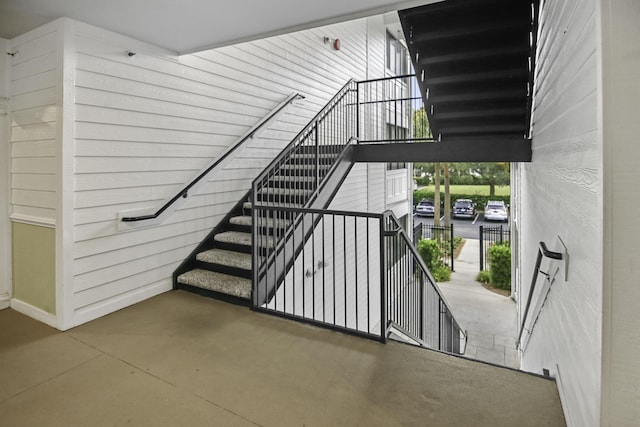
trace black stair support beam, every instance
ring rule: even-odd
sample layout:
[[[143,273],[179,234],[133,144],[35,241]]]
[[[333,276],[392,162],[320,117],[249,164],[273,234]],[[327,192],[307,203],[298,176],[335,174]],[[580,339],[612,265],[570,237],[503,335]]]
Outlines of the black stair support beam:
[[[361,144],[354,147],[353,160],[357,162],[454,162],[531,162],[531,140],[520,137],[512,138],[466,138],[452,139],[435,143],[404,143],[382,144]]]
[[[497,90],[485,92],[469,92],[458,94],[448,95],[430,96],[428,99],[430,103],[435,105],[445,103],[479,101],[487,101],[505,99],[522,99],[524,105],[526,101],[526,88],[521,89],[505,90]]]
[[[463,74],[451,75],[446,75],[438,77],[430,77],[428,74],[425,79],[425,84],[430,87],[447,84],[465,83],[472,82],[472,83],[499,80],[523,80],[526,82],[528,78],[528,70],[522,67],[523,68],[514,68],[492,71],[476,73],[471,72]]]
[[[417,44],[428,42],[432,42],[438,40],[464,37],[477,36],[488,33],[492,33],[522,29],[523,32],[528,32],[528,25],[525,23],[517,21],[497,21],[499,22],[484,23],[477,25],[451,29],[432,31],[426,30],[415,35],[412,41]]]
[[[440,112],[435,116],[442,122],[449,120],[456,120],[463,119],[467,120],[472,119],[485,119],[493,117],[523,117],[526,113],[526,109],[523,107],[519,108],[504,108],[492,109],[470,110],[462,110],[447,112]],[[446,126],[443,122],[443,127]]]
[[[445,62],[468,61],[479,59],[485,59],[491,57],[496,57],[500,56],[509,57],[517,56],[528,57],[530,52],[529,50],[529,46],[524,44],[521,46],[513,46],[471,51],[443,55],[422,57],[418,60],[419,65],[424,66]]]

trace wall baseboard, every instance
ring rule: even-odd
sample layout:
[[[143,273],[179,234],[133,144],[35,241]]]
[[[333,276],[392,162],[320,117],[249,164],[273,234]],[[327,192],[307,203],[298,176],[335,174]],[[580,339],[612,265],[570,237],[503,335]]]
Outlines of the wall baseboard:
[[[57,329],[58,329],[58,320],[56,316],[46,312],[38,308],[24,302],[20,300],[14,298],[10,300],[10,307],[15,310],[19,312],[35,319]]]

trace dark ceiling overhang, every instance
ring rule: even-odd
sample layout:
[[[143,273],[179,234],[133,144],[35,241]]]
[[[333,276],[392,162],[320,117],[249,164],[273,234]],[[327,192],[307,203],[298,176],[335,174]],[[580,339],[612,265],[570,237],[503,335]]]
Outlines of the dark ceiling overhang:
[[[494,146],[494,150],[504,150],[507,143],[530,145],[529,128],[534,75],[538,5],[538,0],[447,0],[442,2],[399,11],[399,15],[434,137],[443,143],[454,140],[484,140],[501,140]],[[522,146],[515,151],[521,152]],[[505,157],[497,153],[496,157]]]

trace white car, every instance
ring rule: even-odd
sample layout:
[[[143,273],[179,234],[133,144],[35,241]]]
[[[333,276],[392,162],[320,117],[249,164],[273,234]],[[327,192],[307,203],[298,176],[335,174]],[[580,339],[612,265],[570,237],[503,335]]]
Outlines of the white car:
[[[485,207],[484,214],[485,220],[490,221],[508,221],[508,212],[504,202],[502,201],[489,201]]]

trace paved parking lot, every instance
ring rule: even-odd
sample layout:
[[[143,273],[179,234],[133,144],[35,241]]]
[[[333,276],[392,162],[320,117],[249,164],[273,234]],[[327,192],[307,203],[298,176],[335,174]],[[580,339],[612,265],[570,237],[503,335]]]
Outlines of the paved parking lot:
[[[479,226],[490,226],[503,225],[504,227],[508,227],[508,222],[490,221],[486,221],[482,213],[478,213],[474,219],[451,219],[451,222],[454,226],[454,235],[462,237],[466,239],[479,239]],[[433,224],[433,217],[425,217],[414,215],[414,226],[420,223]],[[444,219],[441,219],[441,224],[444,224]]]

